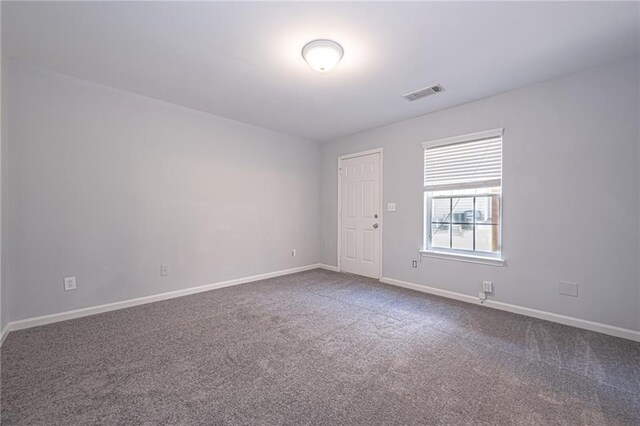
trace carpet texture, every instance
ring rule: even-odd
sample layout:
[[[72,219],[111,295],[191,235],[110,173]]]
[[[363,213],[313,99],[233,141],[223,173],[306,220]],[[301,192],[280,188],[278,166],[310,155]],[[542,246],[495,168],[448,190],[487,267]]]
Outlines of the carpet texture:
[[[315,270],[11,333],[1,349],[2,425],[127,425],[150,424],[176,425],[277,424],[425,424],[640,425],[640,344],[587,331],[385,285],[371,279],[321,270]]]

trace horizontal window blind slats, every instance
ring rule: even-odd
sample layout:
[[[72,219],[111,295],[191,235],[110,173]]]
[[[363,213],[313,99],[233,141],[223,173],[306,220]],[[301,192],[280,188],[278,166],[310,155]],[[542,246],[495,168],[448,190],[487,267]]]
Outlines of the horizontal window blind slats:
[[[499,186],[501,181],[502,167],[502,137],[492,137],[481,140],[477,140],[424,149],[424,181],[425,189],[431,190],[465,188],[476,188],[486,186]]]
[[[446,184],[457,181],[468,181],[491,180],[498,180],[501,178],[493,174],[481,174],[474,177],[473,179],[469,178],[463,174],[457,174],[457,175],[441,177],[436,177],[430,180],[429,185]]]
[[[472,178],[468,177],[468,173],[462,173],[427,176],[428,181],[427,184],[447,183],[454,180],[463,180],[468,181],[477,180],[500,179],[499,175],[492,173],[478,173]]]
[[[490,175],[484,175],[486,176],[481,176],[477,178],[471,179],[466,178],[462,176],[458,176],[450,178],[446,180],[434,180],[426,185],[432,186],[437,185],[442,185],[459,182],[469,182],[492,181],[496,181],[500,179]]]
[[[490,164],[483,164],[481,167],[475,164],[457,165],[453,165],[445,167],[435,167],[427,168],[426,175],[429,176],[434,176],[451,173],[458,173],[462,172],[467,173],[475,171],[481,172],[487,170],[495,173],[496,164],[492,163]],[[497,165],[499,166],[499,162]]]
[[[432,156],[436,157],[446,155],[450,155],[456,153],[461,153],[479,151],[483,151],[487,149],[498,148],[502,147],[500,142],[490,142],[492,143],[479,145],[477,144],[471,146],[459,148],[451,148],[443,147],[427,148],[427,150],[431,152]],[[464,143],[460,145],[465,145]]]
[[[465,156],[454,159],[450,159],[428,160],[425,161],[425,167],[442,167],[454,165],[477,164],[479,155],[475,155]],[[483,163],[497,162],[501,162],[501,152],[494,153],[483,155]]]
[[[460,160],[477,158],[479,156],[489,157],[499,155],[501,154],[501,147],[492,148],[482,151],[473,151],[457,153],[447,153],[446,155],[432,156],[431,155],[425,159],[425,162],[431,162],[436,163],[445,161],[447,162]]]
[[[483,152],[468,152],[462,153],[458,155],[450,154],[436,157],[430,156],[429,158],[425,158],[425,163],[436,164],[446,162],[455,162],[469,160],[477,160],[479,156],[486,158],[500,158],[502,152],[500,148],[495,149],[490,149]]]
[[[449,145],[430,147],[424,148],[436,154],[443,152],[456,152],[476,149],[485,147],[488,145],[501,146],[501,137],[499,138],[494,138],[475,141],[466,142],[458,143],[453,145]]]
[[[480,159],[482,163],[488,163],[493,161],[497,162],[501,162],[501,150],[496,152],[491,152],[483,154],[481,153],[466,155],[454,158],[430,159],[425,159],[425,166],[433,167],[437,167],[441,165],[459,164],[472,163],[477,164]]]

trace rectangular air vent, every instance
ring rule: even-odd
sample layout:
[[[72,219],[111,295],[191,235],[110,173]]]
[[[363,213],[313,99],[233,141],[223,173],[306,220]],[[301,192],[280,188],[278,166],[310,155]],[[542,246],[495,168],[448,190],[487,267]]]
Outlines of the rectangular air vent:
[[[421,98],[441,92],[445,90],[440,84],[435,84],[428,87],[403,95],[404,98],[410,101],[414,101]]]

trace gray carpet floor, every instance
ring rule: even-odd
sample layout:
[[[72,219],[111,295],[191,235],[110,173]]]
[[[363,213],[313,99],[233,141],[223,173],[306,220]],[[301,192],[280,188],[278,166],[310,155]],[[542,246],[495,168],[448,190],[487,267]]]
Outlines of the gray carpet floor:
[[[31,425],[244,424],[455,424],[533,424],[538,425],[573,424],[640,424],[640,344],[574,328],[389,286],[366,278],[320,270],[315,270],[11,333],[1,349],[2,425]]]

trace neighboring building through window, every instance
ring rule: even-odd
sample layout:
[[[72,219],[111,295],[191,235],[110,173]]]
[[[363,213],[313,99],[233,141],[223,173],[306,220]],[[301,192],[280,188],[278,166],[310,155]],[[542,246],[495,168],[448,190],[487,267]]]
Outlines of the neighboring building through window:
[[[426,251],[453,253],[494,258],[501,258],[502,237],[501,231],[502,157],[502,129],[424,143],[424,205],[425,209],[424,246]]]

